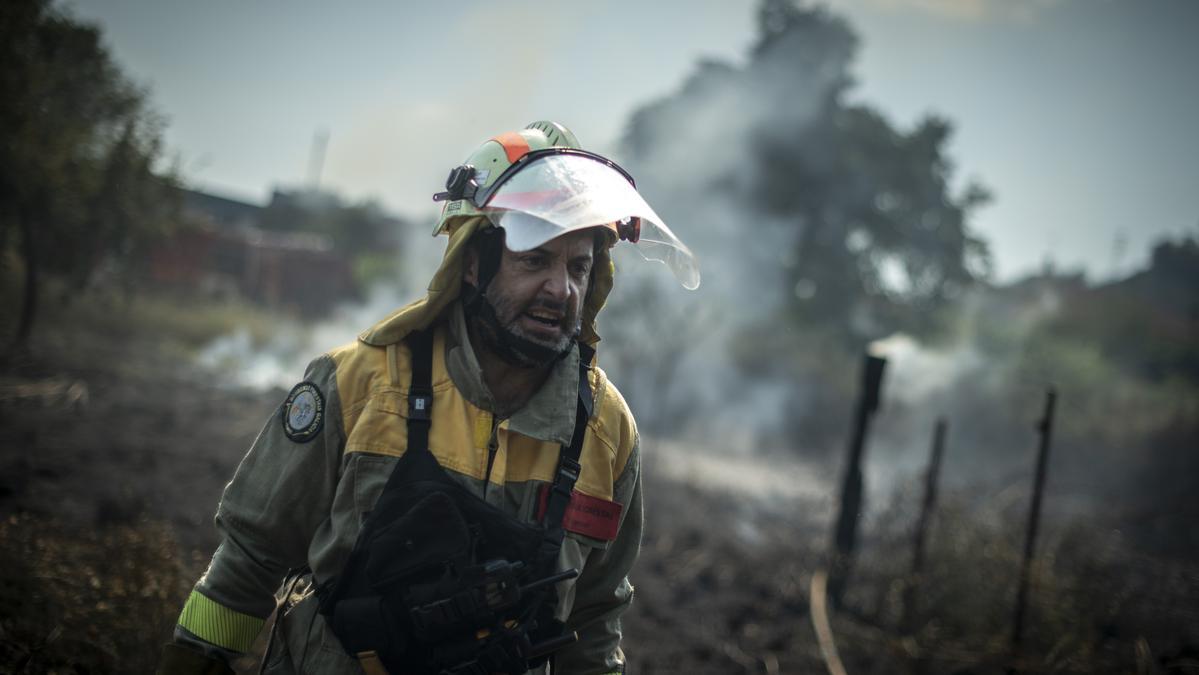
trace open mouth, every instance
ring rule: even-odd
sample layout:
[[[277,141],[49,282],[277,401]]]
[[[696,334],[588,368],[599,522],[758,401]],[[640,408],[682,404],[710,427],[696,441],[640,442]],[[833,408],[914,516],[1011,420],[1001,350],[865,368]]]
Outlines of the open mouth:
[[[523,315],[538,323],[550,327],[558,327],[563,319],[561,314],[540,310],[532,310]]]

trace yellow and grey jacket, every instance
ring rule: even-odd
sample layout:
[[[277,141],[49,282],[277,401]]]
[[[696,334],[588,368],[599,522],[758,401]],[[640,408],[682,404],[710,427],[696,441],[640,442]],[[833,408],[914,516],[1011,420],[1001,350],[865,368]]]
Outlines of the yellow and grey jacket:
[[[542,487],[552,481],[561,445],[569,443],[573,429],[579,374],[577,348],[556,364],[547,380],[526,406],[505,420],[492,415],[492,401],[467,335],[461,307],[446,295],[436,308],[436,276],[428,298],[398,312],[350,344],[319,357],[310,364],[303,378],[319,390],[324,401],[320,431],[305,440],[292,440],[280,413],[270,418],[224,491],[215,520],[223,540],[181,613],[175,638],[223,655],[247,651],[276,605],[275,594],[288,570],[307,566],[318,584],[337,577],[347,560],[362,525],[406,446],[410,357],[396,323],[408,323],[407,328],[434,326],[433,415],[428,447],[447,474],[514,518],[535,523]],[[627,576],[638,552],[643,527],[637,430],[627,404],[598,367],[589,370],[595,403],[581,455],[576,499],[610,504],[608,528],[567,526],[567,537],[559,553],[559,570],[578,568],[580,576],[557,585],[559,616],[581,639],[555,655],[556,673],[608,673],[624,669],[619,617],[633,597]],[[346,654],[318,611],[316,596],[309,595],[280,617],[266,672],[361,673],[358,661]],[[594,340],[594,312],[584,319]],[[444,271],[459,240],[452,238]],[[422,313],[439,317],[420,325]]]

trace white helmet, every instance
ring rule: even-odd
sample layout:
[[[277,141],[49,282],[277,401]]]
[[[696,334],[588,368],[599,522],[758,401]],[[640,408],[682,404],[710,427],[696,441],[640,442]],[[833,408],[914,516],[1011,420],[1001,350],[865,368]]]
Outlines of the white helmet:
[[[512,251],[527,251],[568,232],[591,227],[606,227],[612,234],[611,241],[626,240],[634,243],[644,258],[665,263],[685,288],[696,289],[701,281],[697,261],[692,253],[636,191],[634,179],[616,163],[604,157],[581,149],[575,135],[558,123],[540,121],[521,131],[503,133],[482,144],[465,162],[451,171],[444,191],[434,195],[434,201],[446,201],[434,234],[448,233],[454,221],[463,216],[484,215],[492,224],[505,230],[505,245]]]

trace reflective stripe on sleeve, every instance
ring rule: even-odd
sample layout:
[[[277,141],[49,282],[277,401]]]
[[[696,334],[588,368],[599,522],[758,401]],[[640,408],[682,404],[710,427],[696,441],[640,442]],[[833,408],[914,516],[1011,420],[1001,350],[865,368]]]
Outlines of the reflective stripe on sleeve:
[[[254,640],[265,624],[265,620],[228,608],[193,590],[182,611],[178,623],[182,627],[196,636],[214,645],[230,650],[243,653],[249,651]]]

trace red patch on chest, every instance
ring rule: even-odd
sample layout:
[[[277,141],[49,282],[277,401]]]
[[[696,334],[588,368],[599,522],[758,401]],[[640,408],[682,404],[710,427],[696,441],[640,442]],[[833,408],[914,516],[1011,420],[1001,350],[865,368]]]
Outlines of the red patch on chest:
[[[565,530],[603,541],[611,541],[616,537],[623,508],[622,504],[587,495],[574,490],[563,518],[563,526]],[[537,514],[537,519],[541,520],[546,510],[550,487],[547,483],[540,491]]]

